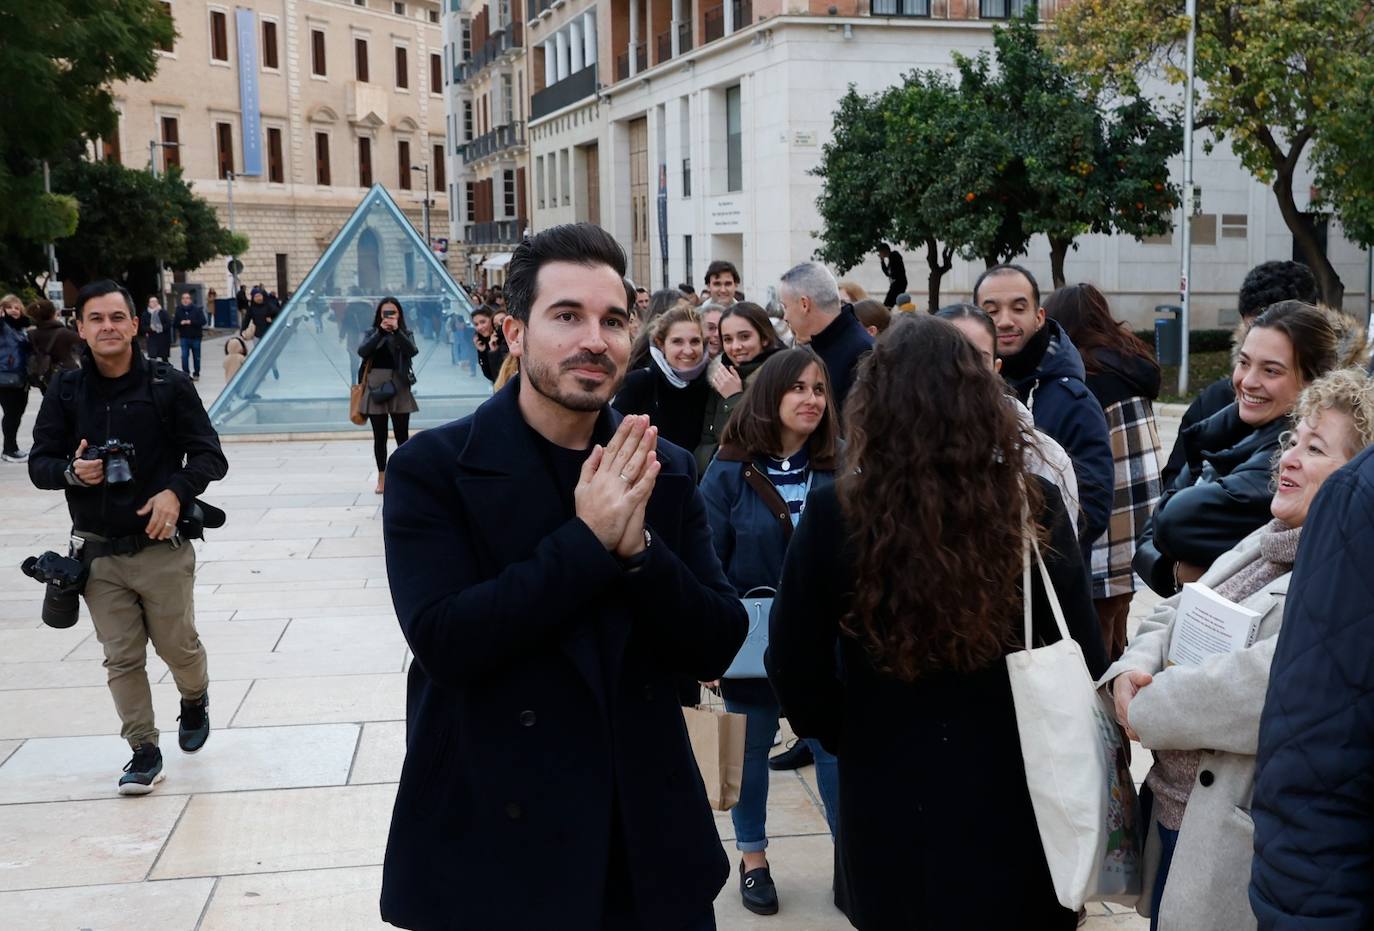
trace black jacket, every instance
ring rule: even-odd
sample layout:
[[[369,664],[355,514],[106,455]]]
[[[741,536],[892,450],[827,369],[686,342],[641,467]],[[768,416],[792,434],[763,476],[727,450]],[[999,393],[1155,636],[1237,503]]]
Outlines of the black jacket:
[[[892,287],[899,291],[906,291],[908,287],[908,281],[903,259],[900,253],[891,250],[888,259],[883,259],[880,255],[880,266],[885,275],[889,278]]]
[[[649,415],[652,424],[658,428],[661,437],[686,450],[694,450],[700,439],[709,395],[715,391],[708,383],[705,370],[694,380],[681,389],[670,384],[658,365],[651,361],[648,367],[629,372],[613,401],[614,409],[623,415],[640,414]]]
[[[161,322],[162,332],[158,333],[151,330],[151,323],[152,313],[146,309],[140,314],[139,323],[139,336],[145,340],[145,352],[151,358],[165,358],[169,357],[173,336],[173,323],[171,315],[165,308],[160,308],[157,312]]]
[[[260,339],[266,335],[280,309],[275,303],[265,298],[262,304],[250,301],[242,330],[246,330],[249,323],[253,324],[255,338]]]
[[[1257,429],[1243,422],[1235,402],[1210,418],[1183,431],[1180,437],[1188,462],[1172,487],[1166,489],[1137,545],[1132,567],[1156,593],[1168,597],[1177,591],[1173,573],[1177,561],[1205,568],[1270,519],[1273,467],[1281,433],[1288,428],[1285,416]]]
[[[204,309],[199,305],[193,304],[186,306],[178,304],[176,308],[173,320],[173,330],[177,338],[202,339],[207,320]],[[182,325],[183,320],[187,321],[186,325]]]
[[[190,378],[163,365],[166,385],[154,387],[150,362],[135,348],[132,371],[114,380],[103,377],[87,353],[80,371],[65,374],[54,380],[42,403],[34,429],[34,442],[28,462],[30,478],[37,488],[65,491],[74,528],[107,536],[124,536],[142,533],[148,519],[134,513],[152,497],[167,488],[176,493],[184,513],[195,497],[203,493],[210,482],[223,478],[229,465]],[[126,485],[71,486],[64,474],[82,438],[93,447],[115,438],[134,445],[133,481]],[[166,391],[164,425],[153,391]]]
[[[1374,453],[1368,450],[1327,480],[1314,501],[1306,521],[1286,601],[1284,623],[1275,649],[1259,732],[1256,777],[1252,806],[1255,852],[1249,898],[1261,931],[1356,931],[1374,926],[1374,711],[1374,600],[1370,593],[1368,556],[1374,546]]]
[[[846,307],[823,330],[812,337],[809,346],[825,362],[831,385],[833,402],[837,416],[841,412],[845,400],[853,383],[859,360],[873,347],[874,339],[865,329],[853,312],[852,307]]]
[[[410,330],[402,329],[389,333],[378,328],[368,330],[357,351],[364,361],[359,365],[358,376],[360,380],[363,368],[370,359],[375,369],[389,369],[402,373],[406,379],[407,385],[416,383],[412,360],[419,351]]]
[[[518,376],[468,418],[414,436],[388,464],[384,524],[388,574],[397,616],[415,658],[408,675],[407,745],[385,858],[381,918],[400,927],[452,931],[600,931],[612,826],[618,824],[640,927],[671,931],[710,905],[730,870],[706,799],[673,685],[675,674],[714,680],[728,667],[746,635],[747,618],[715,556],[690,454],[660,441],[660,472],[645,519],[653,540],[642,568],[629,574],[571,511],[571,490],[558,487],[539,439],[518,412]],[[621,417],[604,409],[593,442],[607,443]]]
[[[1220,378],[1202,390],[1186,410],[1182,418],[1174,447],[1160,475],[1165,489],[1171,488],[1188,462],[1183,434],[1188,428],[1207,419],[1235,402],[1235,392],[1232,376],[1228,374]]]
[[[509,352],[509,348],[503,339],[493,334],[492,338],[483,340],[480,336],[476,337],[480,344],[477,349],[479,367],[485,377],[494,384]]]
[[[935,673],[910,685],[877,670],[863,645],[838,627],[853,601],[854,555],[835,485],[815,490],[788,548],[770,622],[767,669],[782,707],[797,735],[817,738],[839,758],[840,811],[837,853],[847,885],[849,918],[862,931],[977,928],[1074,929],[1077,917],[1056,901],[1029,797],[1006,665],[1000,660],[972,674]],[[1059,493],[1039,478],[1045,495],[1044,523],[1052,529],[1046,561],[1072,636],[1081,645],[1091,676],[1100,676],[1107,666],[1086,573]],[[1032,611],[1035,632],[1053,643],[1059,636],[1037,573],[1033,575]],[[1023,621],[1019,608],[1006,623],[1019,632]],[[974,579],[943,579],[941,584],[978,584]],[[971,921],[967,907],[976,900],[979,916]]]

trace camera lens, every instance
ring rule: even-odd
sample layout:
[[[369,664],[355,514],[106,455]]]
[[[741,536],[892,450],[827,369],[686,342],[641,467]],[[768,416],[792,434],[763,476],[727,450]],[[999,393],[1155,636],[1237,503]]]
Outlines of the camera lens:
[[[105,465],[105,482],[115,485],[131,482],[133,477],[131,469],[127,459],[121,456],[110,455],[107,459]]]
[[[79,594],[75,592],[63,593],[58,586],[50,583],[47,587],[42,607],[41,618],[46,625],[58,629],[70,628],[76,624],[79,614]]]

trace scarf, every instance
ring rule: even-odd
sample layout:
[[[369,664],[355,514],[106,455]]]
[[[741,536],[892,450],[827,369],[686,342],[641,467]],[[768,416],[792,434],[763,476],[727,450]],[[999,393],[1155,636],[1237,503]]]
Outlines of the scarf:
[[[1033,376],[1039,368],[1049,346],[1052,333],[1052,328],[1047,321],[1018,354],[1003,358],[1002,376],[1009,382],[1014,383]]]
[[[160,309],[155,311],[150,308],[148,311],[149,317],[149,328],[150,332],[158,334],[163,333],[162,313]]]
[[[662,350],[655,346],[651,346],[650,353],[652,360],[662,373],[671,386],[678,389],[686,388],[688,384],[696,380],[705,370],[711,360],[708,353],[704,353],[701,361],[691,369],[685,370],[677,370],[671,366]]]

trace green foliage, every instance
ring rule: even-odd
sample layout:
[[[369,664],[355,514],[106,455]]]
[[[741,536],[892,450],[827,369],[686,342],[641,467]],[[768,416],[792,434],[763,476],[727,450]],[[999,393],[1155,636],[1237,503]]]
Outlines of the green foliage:
[[[174,270],[191,270],[241,244],[247,245],[240,236],[237,243],[219,223],[213,208],[191,190],[177,167],[158,177],[108,161],[93,162],[78,158],[63,163],[52,172],[54,189],[77,191],[82,220],[74,234],[55,243],[64,277],[80,284],[105,276],[125,281],[132,271],[161,259]]]
[[[1198,84],[1197,125],[1228,141],[1241,163],[1260,182],[1272,186],[1284,218],[1317,276],[1327,302],[1339,303],[1344,286],[1306,228],[1293,196],[1294,177],[1309,153],[1320,193],[1317,206],[1334,209],[1347,234],[1363,244],[1374,243],[1374,167],[1367,156],[1374,146],[1374,31],[1370,27],[1370,0],[1198,0],[1195,67]],[[1066,65],[1100,88],[1134,94],[1144,77],[1161,74],[1174,84],[1184,83],[1183,54],[1188,23],[1181,0],[1080,0],[1063,8],[1055,18],[1056,40]]]
[[[71,234],[76,226],[75,203],[71,198],[43,193],[41,161],[57,159],[75,143],[110,132],[117,118],[109,85],[118,80],[150,80],[157,68],[156,44],[172,40],[174,32],[171,20],[157,0],[0,0],[0,113],[4,114],[5,131],[0,131],[0,236],[0,265],[27,250],[20,241],[41,242]]]
[[[1087,232],[1120,232],[1139,237],[1168,231],[1179,193],[1168,181],[1167,160],[1179,150],[1178,122],[1135,96],[1104,109],[1088,86],[1061,67],[1040,43],[1038,30],[1027,20],[994,30],[995,55],[953,56],[958,80],[937,72],[912,72],[898,86],[864,98],[851,87],[835,114],[834,140],[825,146],[816,173],[825,182],[817,205],[825,224],[817,257],[847,270],[883,239],[926,248],[934,305],[940,276],[948,268],[951,251],[990,264],[1023,255],[1033,234],[1042,233],[1050,237],[1056,282],[1063,282],[1063,257],[1075,237]]]

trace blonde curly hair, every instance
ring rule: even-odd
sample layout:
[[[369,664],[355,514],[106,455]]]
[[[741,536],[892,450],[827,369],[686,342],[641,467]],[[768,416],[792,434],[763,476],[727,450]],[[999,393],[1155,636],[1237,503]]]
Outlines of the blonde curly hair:
[[[1340,368],[1329,372],[1311,383],[1302,393],[1294,410],[1294,424],[1313,419],[1322,411],[1331,410],[1344,414],[1352,420],[1353,430],[1346,452],[1352,458],[1365,448],[1374,443],[1374,382],[1365,371],[1359,368]]]

